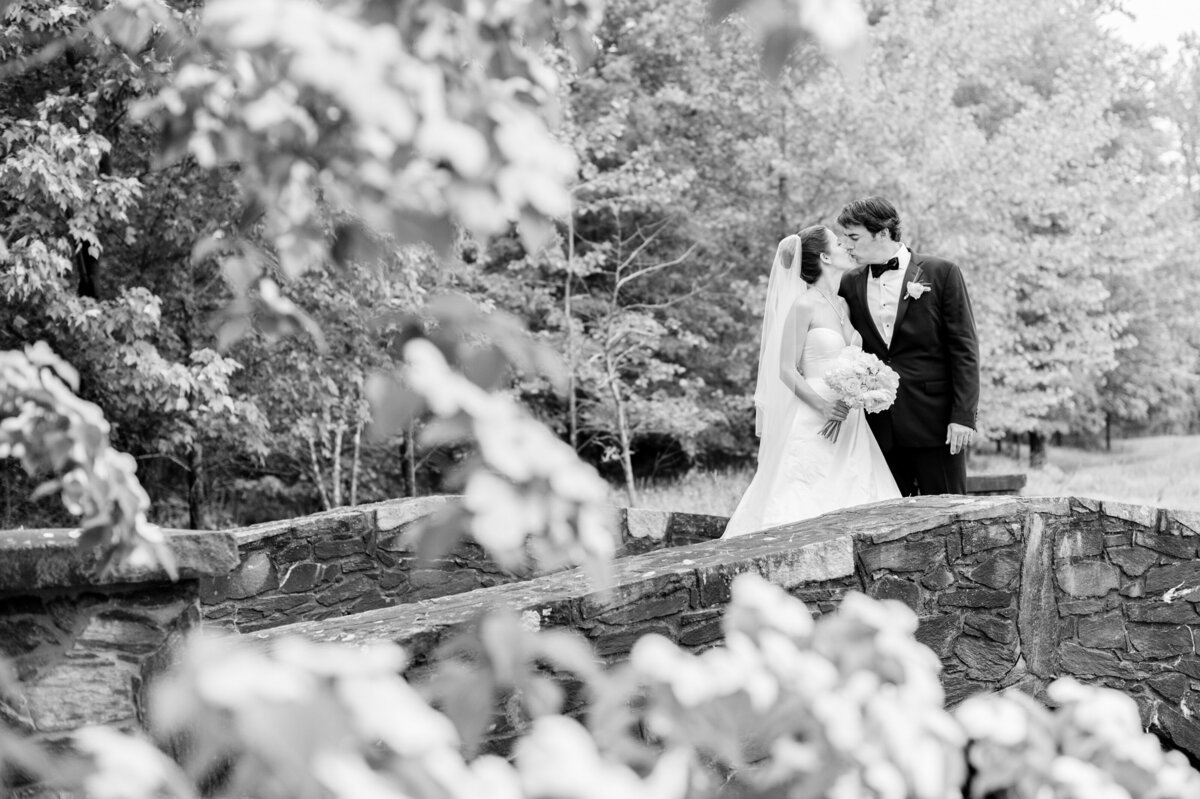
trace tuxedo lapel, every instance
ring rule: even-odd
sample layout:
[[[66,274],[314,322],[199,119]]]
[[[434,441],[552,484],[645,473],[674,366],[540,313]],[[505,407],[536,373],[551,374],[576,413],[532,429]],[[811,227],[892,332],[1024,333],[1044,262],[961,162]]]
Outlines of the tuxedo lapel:
[[[910,283],[919,280],[922,270],[918,256],[913,254],[907,269],[902,283],[898,302],[891,343],[889,349],[895,345],[897,338],[900,334],[902,322],[912,299],[909,295],[907,288]]]

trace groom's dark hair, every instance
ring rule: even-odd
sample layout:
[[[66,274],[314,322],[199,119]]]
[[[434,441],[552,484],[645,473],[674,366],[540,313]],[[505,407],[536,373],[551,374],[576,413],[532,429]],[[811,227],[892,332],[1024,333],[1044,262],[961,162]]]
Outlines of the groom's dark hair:
[[[850,225],[860,225],[873,235],[882,230],[887,230],[890,238],[894,241],[901,241],[901,228],[899,215],[895,207],[883,197],[872,196],[862,199],[853,201],[844,206],[837,218],[838,224],[843,227]]]

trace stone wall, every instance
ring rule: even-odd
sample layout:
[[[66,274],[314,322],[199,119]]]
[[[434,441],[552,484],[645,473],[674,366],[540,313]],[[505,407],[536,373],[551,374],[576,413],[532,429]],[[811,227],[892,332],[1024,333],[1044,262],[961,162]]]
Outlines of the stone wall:
[[[1197,759],[1200,754],[1200,664],[1197,653],[1200,593],[1200,515],[1084,500],[999,497],[925,497],[899,500],[841,512],[726,541],[711,541],[631,555],[616,562],[613,586],[608,591],[592,590],[574,570],[368,612],[348,618],[306,622],[255,633],[261,641],[292,634],[328,641],[393,640],[407,646],[417,669],[437,644],[472,622],[482,610],[503,606],[519,611],[529,623],[579,628],[607,659],[621,659],[639,635],[654,631],[698,650],[719,640],[721,615],[733,575],[753,569],[808,602],[815,612],[826,612],[851,588],[906,603],[921,617],[918,637],[942,657],[948,702],[953,705],[969,695],[1017,686],[1039,696],[1049,681],[1064,674],[1123,690],[1138,701],[1145,724]]]
[[[301,621],[331,618],[518,581],[530,576],[508,572],[495,565],[476,544],[463,541],[444,557],[422,563],[414,544],[415,523],[447,507],[449,497],[437,496],[377,503],[228,531],[238,543],[240,563],[231,574],[201,581],[204,621],[246,632]],[[725,519],[695,514],[613,508],[620,556],[713,539],[723,532]]]
[[[859,577],[869,594],[905,601],[923,619],[919,637],[939,654],[945,667],[943,682],[951,704],[973,694],[1016,685],[1038,696],[1052,679],[1066,674],[1121,690],[1138,700],[1144,723],[1196,758],[1200,758],[1200,726],[1190,719],[1200,710],[1200,658],[1196,657],[1200,619],[1195,603],[1200,601],[1199,514],[1076,499],[1036,502],[1003,519],[992,517],[961,518],[951,525],[921,530],[876,532],[862,536],[856,548]]]
[[[0,693],[0,720],[22,731],[50,738],[89,724],[108,724],[123,727],[137,726],[142,718],[143,687],[171,658],[182,636],[199,624],[199,580],[229,572],[238,562],[232,537],[222,533],[170,533],[167,540],[179,567],[179,581],[173,582],[161,568],[124,566],[106,575],[99,574],[94,555],[80,551],[71,530],[20,530],[0,532],[0,653],[15,666],[17,683]]]
[[[719,618],[729,600],[730,585],[736,574],[753,569],[805,600],[818,610],[831,610],[846,590],[856,587],[852,537],[831,533],[821,525],[800,525],[732,539],[651,551],[619,559],[613,563],[611,585],[606,589],[593,589],[579,570],[562,571],[527,580],[430,599],[344,617],[298,623],[254,632],[249,637],[264,641],[290,635],[331,642],[395,641],[406,646],[414,664],[419,666],[438,645],[475,620],[486,609],[507,608],[521,613],[527,623],[541,627],[570,626],[585,632],[601,655],[617,659],[627,653],[635,639],[646,632],[659,632],[694,648],[710,645],[721,638]]]
[[[711,517],[633,510],[621,512],[622,557],[615,562],[612,588],[595,591],[575,569],[523,579],[494,569],[477,549],[463,545],[433,567],[416,563],[410,525],[446,502],[443,498],[387,503],[224,533],[170,533],[185,579],[172,585],[161,572],[128,569],[100,579],[67,530],[0,532],[0,652],[16,662],[21,690],[0,697],[0,716],[28,731],[50,734],[88,723],[137,724],[143,684],[171,656],[175,642],[204,615],[247,630],[290,621],[252,634],[261,641],[293,633],[319,640],[394,640],[407,646],[417,669],[436,645],[469,624],[484,610],[504,605],[523,613],[527,624],[574,627],[590,638],[601,657],[619,661],[639,635],[654,631],[698,650],[721,640],[720,620],[734,575],[755,570],[809,603],[815,613],[830,611],[849,589],[900,601],[915,609],[921,621],[918,637],[942,657],[948,702],[1015,685],[1039,696],[1049,681],[1063,674],[1121,689],[1138,700],[1146,724],[1200,759],[1200,640],[1200,514],[1073,499],[997,497],[925,497],[853,509],[727,541],[716,541],[724,521]]]

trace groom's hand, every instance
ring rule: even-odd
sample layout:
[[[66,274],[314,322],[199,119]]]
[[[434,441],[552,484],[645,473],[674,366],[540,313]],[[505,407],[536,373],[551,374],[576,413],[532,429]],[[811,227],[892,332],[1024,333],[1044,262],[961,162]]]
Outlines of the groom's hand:
[[[975,432],[972,428],[962,425],[954,423],[949,423],[947,430],[946,442],[949,446],[951,455],[957,454],[965,448],[972,440]]]

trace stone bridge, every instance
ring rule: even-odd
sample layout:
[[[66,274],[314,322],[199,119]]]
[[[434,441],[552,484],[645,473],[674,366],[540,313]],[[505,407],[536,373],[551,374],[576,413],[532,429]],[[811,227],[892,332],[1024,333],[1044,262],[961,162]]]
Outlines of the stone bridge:
[[[918,637],[942,657],[948,704],[973,694],[1018,686],[1036,695],[1061,674],[1120,689],[1137,700],[1146,726],[1195,759],[1200,755],[1200,658],[1197,654],[1200,593],[1200,514],[1072,498],[996,497],[906,498],[836,513],[728,541],[716,541],[724,521],[711,517],[632,510],[618,512],[624,554],[615,562],[610,590],[593,590],[576,570],[525,577],[499,572],[468,546],[446,556],[443,572],[417,568],[407,526],[431,504],[387,503],[225,533],[172,533],[171,543],[186,554],[185,581],[169,585],[161,574],[121,573],[104,585],[92,585],[55,531],[0,533],[0,650],[16,660],[23,693],[0,702],[0,716],[32,731],[51,732],[89,721],[135,724],[140,715],[140,688],[170,657],[174,641],[200,617],[262,641],[293,634],[324,641],[391,640],[408,647],[416,669],[437,644],[491,607],[509,607],[544,626],[570,626],[585,633],[603,658],[621,659],[639,635],[655,631],[696,650],[720,641],[720,619],[734,575],[753,569],[803,600],[816,612],[828,612],[849,589],[909,604],[921,618]]]
[[[295,634],[321,641],[391,640],[407,646],[417,665],[441,640],[486,609],[502,606],[536,616],[543,626],[570,626],[587,634],[602,657],[624,657],[638,636],[652,631],[699,650],[720,640],[720,619],[734,575],[753,569],[808,603],[815,612],[828,612],[848,589],[904,602],[920,616],[918,638],[941,656],[948,703],[952,705],[973,694],[1018,686],[1038,696],[1052,679],[1066,675],[1120,689],[1137,700],[1146,726],[1200,760],[1200,672],[1197,634],[1200,629],[1200,514],[1073,498],[923,497],[852,509],[734,539],[665,547],[617,560],[611,591],[592,590],[574,570],[420,601],[337,619],[305,621],[253,633],[263,639]]]

